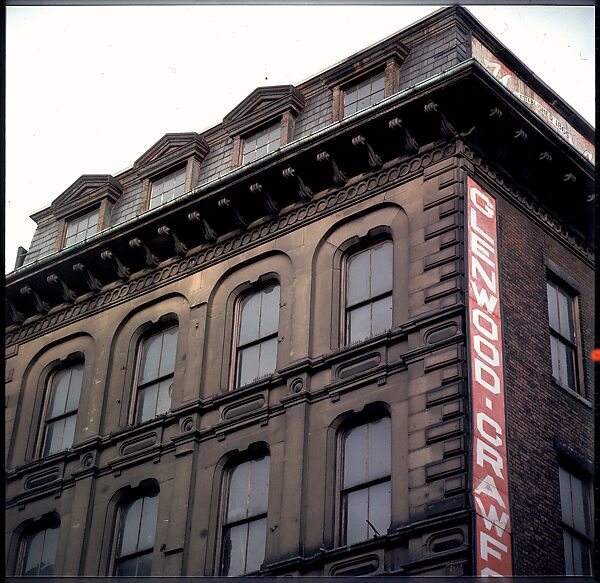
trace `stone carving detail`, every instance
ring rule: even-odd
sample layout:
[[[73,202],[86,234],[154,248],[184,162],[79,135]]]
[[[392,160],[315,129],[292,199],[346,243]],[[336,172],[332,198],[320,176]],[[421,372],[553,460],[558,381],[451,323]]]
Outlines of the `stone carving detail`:
[[[188,432],[192,430],[194,426],[194,423],[193,418],[189,417],[183,419],[181,423],[180,428],[183,433]]]
[[[102,251],[100,255],[102,260],[107,261],[111,261],[117,275],[121,279],[127,279],[130,274],[130,269],[123,265],[123,264],[113,252],[107,249]]]
[[[136,237],[129,241],[129,246],[133,249],[138,248],[142,248],[144,252],[144,259],[147,266],[150,267],[156,266],[160,263],[159,259],[155,256],[143,242],[141,239]]]
[[[495,118],[499,119],[502,117],[503,113],[501,110],[495,107],[491,109],[490,108],[489,116]]]
[[[311,199],[313,194],[312,190],[304,183],[300,176],[296,173],[295,169],[290,166],[282,170],[282,176],[287,179],[293,179],[295,178],[300,199],[306,201]]]
[[[6,300],[7,306],[8,306],[11,319],[14,324],[21,324],[25,319],[24,314],[17,310],[12,303],[8,300]]]
[[[576,181],[576,176],[571,173],[566,173],[563,178],[563,182],[575,183]]]
[[[304,382],[302,378],[296,378],[291,382],[289,387],[290,393],[294,394],[297,393],[301,392],[304,388]]]
[[[167,225],[162,225],[157,230],[159,235],[169,237],[174,251],[178,255],[185,255],[187,252],[187,245],[183,244],[173,231]]]
[[[255,183],[250,186],[250,193],[257,195],[261,195],[264,201],[265,207],[268,213],[273,214],[277,214],[280,209],[279,205],[276,203],[268,191],[264,188],[262,184],[258,183]]]
[[[519,139],[524,141],[527,140],[528,136],[526,132],[524,130],[520,129],[515,132],[513,136],[514,139]]]
[[[64,282],[64,281],[55,274],[51,274],[46,277],[48,283],[58,285],[60,285],[61,289],[61,294],[64,301],[68,302],[72,302],[76,300],[76,295]]]
[[[399,118],[395,117],[389,121],[389,125],[390,129],[398,131],[402,131],[404,136],[404,146],[405,150],[410,151],[419,151],[419,145]]]
[[[188,220],[195,222],[199,222],[202,234],[205,241],[210,242],[216,241],[218,237],[217,233],[211,228],[207,222],[203,217],[198,211],[193,211],[188,214]]]
[[[368,159],[369,166],[373,169],[381,168],[382,164],[382,158],[376,154],[371,146],[362,135],[357,135],[352,138],[352,145],[356,147],[362,147],[367,149]]]
[[[80,464],[83,469],[87,469],[93,466],[94,464],[94,454],[90,452],[82,456],[81,459]]]
[[[29,286],[24,286],[20,289],[20,293],[25,296],[30,296],[33,298],[36,311],[40,314],[46,314],[51,306],[41,298],[38,293]]]
[[[539,156],[539,160],[542,161],[548,161],[548,162],[552,161],[552,157],[549,152],[541,152]]]
[[[446,117],[438,108],[438,104],[432,101],[430,101],[424,105],[424,111],[427,113],[431,113],[435,112],[439,114],[441,130],[442,134],[448,136],[457,136],[457,131],[452,125]]]
[[[317,154],[317,162],[325,164],[330,164],[332,170],[334,183],[339,184],[344,183],[347,179],[346,175],[341,171],[335,161],[330,155],[327,151],[322,151]]]
[[[248,220],[240,213],[238,208],[234,205],[232,203],[230,199],[226,197],[224,197],[218,200],[218,207],[229,210],[233,217],[234,224],[239,228],[244,230],[248,225]]]
[[[84,276],[86,283],[91,291],[100,291],[103,287],[101,282],[85,267],[83,263],[77,263],[73,265],[73,270],[77,272],[81,272]]]

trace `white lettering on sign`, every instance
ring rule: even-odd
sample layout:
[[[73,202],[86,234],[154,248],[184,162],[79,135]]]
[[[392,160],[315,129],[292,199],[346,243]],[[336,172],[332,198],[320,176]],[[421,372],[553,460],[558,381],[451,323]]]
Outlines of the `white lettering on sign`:
[[[467,183],[468,290],[469,298],[469,332],[474,446],[473,451],[473,494],[476,516],[476,576],[512,576],[512,551],[505,434],[505,414],[503,377],[502,334],[501,330],[495,200],[469,177]]]

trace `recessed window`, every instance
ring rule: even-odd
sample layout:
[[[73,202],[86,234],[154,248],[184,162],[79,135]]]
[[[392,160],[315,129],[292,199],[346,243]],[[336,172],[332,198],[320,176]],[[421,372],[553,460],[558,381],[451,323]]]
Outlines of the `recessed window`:
[[[392,327],[393,256],[393,245],[391,241],[386,241],[379,244],[349,256],[346,265],[345,291],[346,295],[345,310],[346,344],[354,343],[384,332]]]
[[[66,227],[64,247],[68,247],[85,240],[95,234],[98,229],[99,210],[95,210],[91,212],[74,219],[67,221]]]
[[[142,340],[138,354],[138,365],[135,422],[140,423],[154,418],[170,410],[178,333],[178,326],[173,326],[165,330],[146,337]]]
[[[239,387],[244,386],[259,378],[273,373],[276,369],[277,345],[279,318],[280,285],[273,285],[264,289],[246,296],[241,300],[238,307],[239,323],[235,361],[236,359],[236,378],[235,385]]]
[[[58,538],[59,527],[56,525],[30,532],[24,537],[21,543],[21,554],[18,574],[22,576],[52,576],[54,573],[54,568]]]
[[[234,576],[241,575],[259,570],[265,556],[270,458],[266,457],[241,463],[234,467],[229,476],[227,499],[223,529],[222,574],[226,576]]]
[[[589,483],[583,480],[561,467],[559,471],[563,532],[565,567],[565,575],[591,575],[592,530]]]
[[[186,177],[186,168],[184,168],[152,182],[149,209],[155,208],[180,196],[184,193]]]
[[[49,379],[49,386],[47,390],[47,402],[45,415],[44,432],[41,455],[45,456],[68,449],[72,446],[73,442],[82,383],[84,364],[80,363],[71,367],[54,372]]]
[[[157,520],[159,495],[157,491],[145,496],[134,499],[124,505],[121,512],[115,558],[114,575],[119,576],[150,576],[152,569],[152,558]]]
[[[385,87],[385,82],[384,71],[379,74],[368,78],[353,85],[347,87],[343,89],[344,103],[343,116],[345,117],[379,102],[384,99]]]
[[[341,542],[348,545],[387,534],[391,521],[391,460],[390,417],[383,417],[377,420],[355,427],[344,433],[342,442],[341,501]]]
[[[575,298],[558,284],[550,280],[547,284],[547,291],[552,363],[552,375],[558,383],[580,393],[577,380],[577,349],[575,311]]]
[[[274,151],[280,146],[281,124],[278,123],[248,136],[243,139],[243,164],[249,163]]]

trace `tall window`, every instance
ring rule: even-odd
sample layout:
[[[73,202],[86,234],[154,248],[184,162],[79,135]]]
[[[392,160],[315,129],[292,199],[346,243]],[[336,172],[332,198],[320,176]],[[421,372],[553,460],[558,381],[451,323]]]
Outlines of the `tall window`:
[[[23,538],[21,544],[21,554],[19,563],[18,574],[24,576],[50,576],[54,574],[54,567],[58,538],[59,526],[57,524],[45,528],[32,531]]]
[[[68,247],[74,244],[85,240],[93,235],[97,232],[99,213],[98,209],[74,219],[67,221],[65,237],[64,247]]]
[[[591,569],[592,529],[589,484],[560,466],[559,473],[564,545],[565,571],[566,575],[591,575]]]
[[[549,280],[547,284],[547,291],[552,361],[552,372],[554,379],[562,385],[578,392],[577,371],[577,355],[576,332],[574,310],[575,298],[553,281]]]
[[[223,529],[222,574],[228,576],[240,575],[259,570],[265,556],[270,458],[266,457],[241,463],[234,467],[229,476],[227,499]]]
[[[170,410],[175,363],[178,329],[176,325],[147,337],[141,343],[138,355],[137,387],[135,421],[139,423],[146,421]]]
[[[352,255],[348,258],[346,268],[346,299],[345,312],[346,342],[350,344],[381,333],[391,328],[392,324],[393,259],[393,245],[391,241],[385,241],[370,248]]]
[[[80,363],[70,367],[54,372],[49,379],[49,386],[47,392],[47,402],[45,414],[45,421],[44,434],[41,451],[41,455],[46,456],[70,448],[73,443],[84,368],[84,364]]]
[[[251,162],[276,150],[280,145],[280,139],[281,127],[279,122],[253,134],[243,139],[243,164]]]
[[[151,194],[149,208],[151,209],[157,207],[178,197],[184,193],[186,177],[186,168],[184,168],[152,182]]]
[[[366,108],[383,100],[384,98],[384,72],[368,78],[344,89],[344,117],[348,116],[358,111]]]
[[[277,342],[279,319],[280,285],[273,285],[243,298],[238,307],[239,321],[236,356],[236,386],[243,386],[259,378],[274,372],[276,368]]]
[[[121,513],[115,558],[114,574],[118,576],[150,576],[152,569],[152,558],[157,520],[159,493],[155,492],[132,500],[123,506]]]
[[[341,544],[351,544],[386,534],[391,522],[391,451],[390,418],[385,417],[350,429],[343,436],[342,444],[341,499]]]

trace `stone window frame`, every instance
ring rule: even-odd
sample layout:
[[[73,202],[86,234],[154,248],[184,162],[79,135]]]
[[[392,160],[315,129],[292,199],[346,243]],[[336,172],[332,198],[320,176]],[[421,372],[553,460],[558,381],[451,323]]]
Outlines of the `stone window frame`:
[[[16,552],[14,556],[14,564],[11,570],[17,576],[23,576],[23,572],[25,557],[25,548],[27,540],[33,535],[44,530],[53,529],[58,530],[52,576],[56,576],[56,561],[59,556],[58,551],[60,540],[60,530],[61,522],[59,514],[53,510],[37,519],[31,520],[27,520],[18,527],[15,532],[17,542],[16,547]]]

